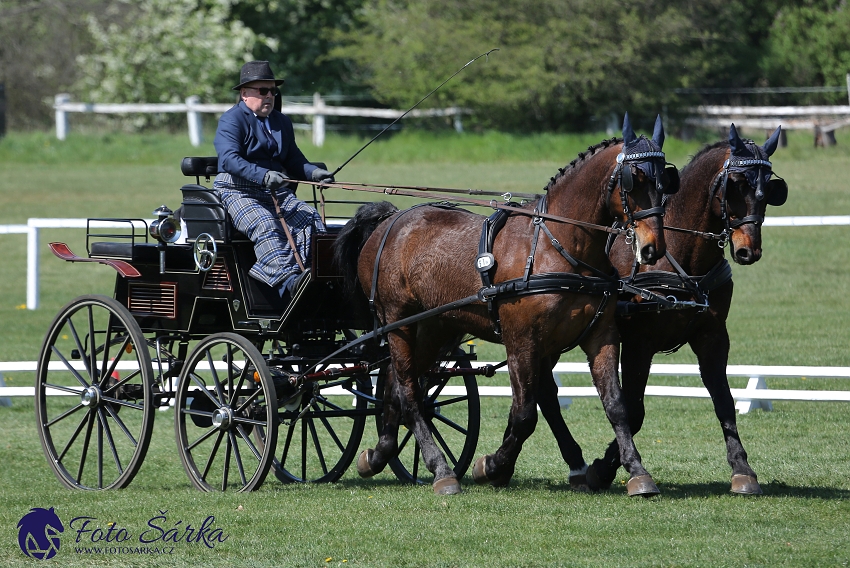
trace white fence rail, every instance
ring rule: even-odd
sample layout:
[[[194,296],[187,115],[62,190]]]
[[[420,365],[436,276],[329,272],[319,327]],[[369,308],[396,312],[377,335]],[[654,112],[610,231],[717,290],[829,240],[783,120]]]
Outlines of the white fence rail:
[[[186,113],[191,144],[197,147],[203,142],[202,113],[222,114],[232,107],[232,104],[202,104],[197,96],[188,97],[184,103],[138,103],[116,104],[72,102],[69,94],[57,94],[54,100],[56,135],[59,140],[65,140],[69,129],[68,113],[122,114],[143,113]],[[323,146],[325,135],[325,116],[364,117],[391,119],[396,119],[403,115],[405,111],[399,110],[336,106],[328,106],[319,93],[314,93],[313,104],[284,104],[281,110],[286,115],[312,117],[312,124],[299,125],[303,129],[311,129],[313,144],[318,147]],[[463,132],[462,114],[470,114],[469,110],[456,107],[450,107],[443,109],[415,109],[406,116],[413,117],[452,117],[455,130]]]
[[[767,389],[765,377],[846,378],[850,378],[850,367],[778,366],[728,365],[726,374],[731,377],[750,377],[746,389],[730,389],[739,413],[744,414],[754,409],[772,410],[772,401],[829,401],[850,402],[850,391],[793,390],[789,389]],[[711,398],[704,387],[683,387],[648,385],[645,395],[684,398]],[[653,364],[649,373],[658,376],[699,376],[699,366],[691,364]],[[572,398],[598,397],[595,387],[559,387],[558,396],[562,407],[568,407]],[[558,363],[554,370],[557,381],[560,374],[589,374],[588,363]],[[0,363],[0,378],[3,372],[35,372],[38,366],[35,361]],[[511,397],[511,386],[479,386],[479,395],[486,397]],[[34,387],[0,387],[0,399],[5,397],[34,396]],[[448,387],[441,392],[447,396],[465,395],[464,387]],[[62,362],[51,362],[50,369],[56,371],[68,369]],[[135,369],[134,364],[130,362],[117,365],[118,371]],[[351,395],[340,387],[336,393],[329,388],[324,394]],[[55,391],[47,394],[58,396],[69,395],[65,392]],[[474,366],[494,365],[494,363],[477,362]],[[505,375],[508,371],[503,367],[496,372]],[[80,361],[75,367],[85,369]]]
[[[35,218],[29,218],[27,225],[0,225],[0,234],[11,234],[18,233],[27,234],[27,279],[26,283],[27,297],[26,308],[34,311],[39,305],[39,272],[40,230],[47,228],[51,229],[62,228],[86,228],[87,219]],[[850,215],[842,216],[812,216],[790,217],[766,217],[764,226],[817,226],[850,225]],[[116,223],[98,222],[97,228],[126,227],[125,223],[120,224]]]

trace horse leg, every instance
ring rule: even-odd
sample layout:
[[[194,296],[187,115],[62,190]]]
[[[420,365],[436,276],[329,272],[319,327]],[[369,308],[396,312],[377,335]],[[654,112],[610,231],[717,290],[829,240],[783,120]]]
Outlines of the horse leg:
[[[756,474],[749,464],[747,454],[738,434],[734,401],[730,391],[726,370],[729,348],[729,337],[724,325],[720,331],[702,334],[691,342],[691,347],[697,356],[702,380],[711,397],[717,418],[720,422],[727,448],[727,460],[732,469],[731,492],[739,494],[761,494],[762,491],[758,483]]]
[[[379,434],[379,439],[374,449],[363,450],[358,458],[357,463],[358,474],[362,477],[370,477],[384,470],[389,460],[396,456],[398,452],[398,434],[400,418],[403,413],[394,367],[391,363],[387,369],[384,384],[382,415],[382,428]]]
[[[589,490],[586,475],[588,467],[583,457],[581,448],[573,437],[563,418],[557,396],[557,387],[552,370],[554,366],[550,357],[549,364],[541,365],[541,373],[536,400],[542,415],[550,427],[557,442],[563,459],[570,467],[569,479],[571,488],[578,490]]]
[[[635,445],[629,425],[626,407],[618,379],[619,341],[610,341],[618,337],[612,321],[606,330],[601,324],[597,333],[583,343],[582,347],[588,357],[591,373],[608,419],[612,425],[620,452],[620,461],[630,474],[627,489],[630,496],[651,496],[660,493],[652,478],[642,465],[640,455]]]
[[[624,338],[621,349],[622,384],[621,391],[627,414],[630,431],[632,436],[636,435],[642,427],[645,415],[644,395],[649,375],[652,359],[654,354],[652,348],[639,341]],[[616,476],[617,471],[621,465],[619,442],[615,438],[607,448],[603,458],[594,460],[588,472],[588,478],[589,486],[594,490],[600,490],[609,488]]]
[[[508,354],[508,365],[513,393],[512,405],[509,415],[509,421],[502,444],[495,453],[482,456],[473,465],[473,479],[478,483],[490,482],[494,486],[507,486],[514,472],[516,462],[524,442],[533,432],[538,421],[535,397],[536,386],[535,376],[539,371],[539,363],[526,349],[521,362],[516,355]]]

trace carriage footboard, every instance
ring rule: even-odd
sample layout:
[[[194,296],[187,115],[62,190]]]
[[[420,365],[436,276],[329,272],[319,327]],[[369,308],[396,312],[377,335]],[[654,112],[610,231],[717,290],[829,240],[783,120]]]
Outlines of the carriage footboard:
[[[122,276],[126,278],[136,278],[141,276],[141,273],[134,267],[126,261],[104,258],[95,258],[81,257],[72,252],[66,243],[54,242],[48,244],[54,255],[63,260],[70,262],[93,262],[106,265],[112,267]]]

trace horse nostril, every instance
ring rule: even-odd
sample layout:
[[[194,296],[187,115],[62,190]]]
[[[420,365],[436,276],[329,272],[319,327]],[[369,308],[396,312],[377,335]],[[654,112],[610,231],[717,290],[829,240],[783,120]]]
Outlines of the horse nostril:
[[[643,248],[642,253],[643,258],[649,261],[654,261],[656,258],[656,247],[652,244],[648,244]]]

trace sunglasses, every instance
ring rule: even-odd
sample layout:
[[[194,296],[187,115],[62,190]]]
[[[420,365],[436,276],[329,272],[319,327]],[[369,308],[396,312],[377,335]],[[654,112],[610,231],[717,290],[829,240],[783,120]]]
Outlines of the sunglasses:
[[[260,96],[264,97],[270,94],[276,96],[280,94],[279,88],[275,87],[271,88],[265,87],[258,88],[254,87],[245,87],[247,88],[255,90],[260,94]]]

